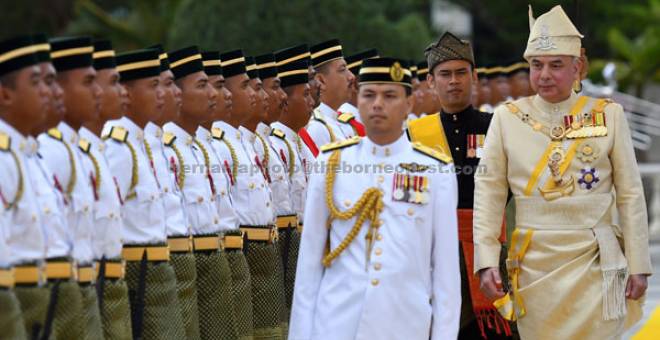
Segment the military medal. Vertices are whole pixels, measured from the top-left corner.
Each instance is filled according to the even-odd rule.
[[[467,134],[467,158],[475,158],[476,156],[476,135],[471,134]]]
[[[485,135],[483,134],[478,134],[480,135],[476,135],[476,157],[478,158],[482,158],[484,148],[485,140]]]
[[[395,173],[394,180],[394,184],[393,182],[394,187],[392,196],[394,201],[400,201],[404,198],[403,183],[403,175],[399,173]]]
[[[420,195],[420,202],[421,204],[425,204],[428,203],[429,199],[428,188],[428,178],[426,177],[422,177],[422,187]]]
[[[581,176],[578,180],[579,185],[583,189],[590,190],[595,187],[595,185],[599,182],[598,171],[594,168],[587,167],[580,170]]]

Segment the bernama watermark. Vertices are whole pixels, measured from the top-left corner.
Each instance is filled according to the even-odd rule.
[[[386,164],[356,163],[340,162],[336,170],[338,174],[360,174],[373,175],[403,173],[418,174],[422,175],[438,173],[453,173],[459,175],[468,175],[483,174],[487,173],[487,166],[482,164],[478,165],[463,165],[445,164],[413,165],[418,168],[411,170],[409,165],[404,167],[400,164]],[[262,166],[253,164],[249,165],[240,164],[236,170],[238,176],[245,175],[263,174]],[[328,172],[329,168],[329,164],[323,161],[319,161],[305,167],[306,174],[324,174]],[[196,165],[185,164],[183,168],[184,173],[189,174],[199,174],[208,175],[207,166],[195,164]],[[271,176],[275,174],[288,174],[291,169],[287,166],[279,164],[268,165],[268,172]],[[226,163],[224,166],[215,164],[209,168],[211,174],[222,173],[226,174],[232,173],[233,169]],[[300,165],[295,165],[293,170],[294,174],[302,170]]]

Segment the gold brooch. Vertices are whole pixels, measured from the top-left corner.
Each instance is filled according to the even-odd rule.
[[[579,147],[577,152],[577,156],[582,162],[589,163],[597,159],[599,155],[599,149],[596,145],[589,142],[583,142]]]

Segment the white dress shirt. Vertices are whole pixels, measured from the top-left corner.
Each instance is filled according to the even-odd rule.
[[[79,136],[84,147],[85,143],[89,143],[89,151],[83,151],[83,165],[88,169],[92,169],[96,187],[95,191],[94,214],[94,231],[92,237],[94,258],[98,260],[105,256],[106,259],[116,259],[121,256],[122,244],[121,236],[123,225],[121,214],[121,204],[118,189],[114,177],[110,172],[109,167],[104,154],[105,148],[105,143],[97,136],[92,132],[84,127],[79,130]]]
[[[231,198],[240,226],[262,226],[272,224],[275,220],[273,212],[271,192],[263,175],[256,163],[256,155],[253,148],[254,135],[248,130],[243,128],[237,129],[224,122],[219,121],[213,123],[213,127],[222,131],[225,139],[234,149],[237,163],[236,168],[236,175],[232,177],[233,186],[231,192]],[[228,168],[233,170],[234,164],[230,152],[225,141],[214,139],[211,145],[223,162],[227,161]]]
[[[299,146],[298,142],[299,138],[295,132],[287,126],[279,122],[275,122],[270,125],[274,128],[284,133],[284,139],[278,137],[271,134],[270,139],[272,146],[280,158],[284,157],[283,164],[287,171],[287,177],[289,177],[289,190],[291,202],[291,207],[296,213],[301,222],[304,215],[304,209],[307,185],[306,175],[304,166],[307,164],[299,150]],[[290,178],[288,172],[290,166],[294,167]],[[289,147],[293,154],[289,156]]]
[[[358,108],[356,107],[352,104],[348,102],[346,102],[339,107],[338,111],[344,113],[349,113],[353,115],[356,119],[358,122],[362,123],[362,119],[359,112]]]
[[[322,102],[314,111],[310,120],[305,129],[311,138],[317,149],[321,150],[320,147],[331,142],[331,137],[328,129],[333,132],[336,141],[342,140],[353,136],[354,133],[350,125],[346,124],[340,124],[337,120],[337,112]],[[325,124],[318,120],[315,115],[323,120]]]
[[[106,142],[106,156],[111,172],[117,180],[124,204],[122,214],[124,223],[123,238],[125,244],[157,244],[165,243],[167,236],[165,220],[166,216],[160,190],[147,156],[144,150],[144,134],[141,128],[127,117],[106,122],[102,135],[109,136],[112,127],[120,127],[128,131],[127,142],[119,142],[110,137]],[[135,167],[137,174],[137,182],[134,188],[131,188],[132,171]],[[135,165],[129,143],[135,153]]]
[[[255,133],[262,139],[256,138],[254,145],[255,151],[260,159],[264,161],[266,152],[268,153],[269,162],[267,166],[270,180],[269,184],[273,198],[273,204],[276,216],[283,216],[292,215],[296,213],[293,209],[291,202],[290,182],[288,174],[288,167],[284,164],[280,153],[273,148],[270,138],[271,130],[270,126],[263,123],[258,123]],[[265,150],[262,141],[265,143]]]
[[[0,152],[0,190],[2,190],[3,202],[7,204],[15,203],[9,210],[3,207],[3,215],[7,224],[4,233],[8,256],[1,259],[1,266],[6,267],[13,265],[18,265],[43,260],[46,256],[46,230],[42,225],[40,207],[33,184],[33,178],[35,174],[28,172],[28,158],[32,162],[36,162],[36,143],[28,145],[28,140],[10,125],[0,119],[0,132],[8,134],[10,150]],[[22,194],[19,195],[19,185],[22,181]]]
[[[171,164],[165,154],[162,138],[163,132],[161,128],[153,123],[149,122],[145,127],[145,153],[146,151],[146,145],[149,145],[151,156],[149,160],[157,180],[165,210],[165,219],[168,236],[177,237],[189,235],[192,227],[187,215],[187,211],[184,208],[184,202],[182,193],[176,182],[171,168]],[[150,153],[147,153],[148,158]]]
[[[401,339],[424,340],[456,339],[459,325],[461,298],[456,209],[457,203],[457,184],[455,175],[438,161],[415,150],[403,134],[396,142],[385,146],[378,145],[364,137],[359,144],[341,149],[341,167],[345,165],[362,165],[362,170],[356,167],[341,171],[336,175],[333,191],[334,205],[342,211],[349,210],[368,188],[378,188],[383,194],[384,207],[378,218],[382,223],[375,233],[374,243],[367,261],[366,235],[370,225],[367,221],[353,241],[326,269],[321,262],[328,237],[331,250],[335,249],[353,227],[356,218],[332,221],[331,228],[327,227],[329,212],[326,202],[326,178],[324,173],[314,173],[310,180],[306,210],[297,270],[289,336],[290,340],[342,340]],[[417,172],[402,171],[413,176],[424,176],[429,180],[427,204],[417,204],[393,200],[394,169],[401,163],[428,165],[430,169]],[[319,161],[327,162],[331,151],[319,156]],[[375,165],[383,165],[383,171],[374,170]]]
[[[210,131],[200,126],[196,131],[196,136],[197,140],[204,148],[209,155],[210,171],[210,175],[214,184],[215,191],[215,202],[219,219],[219,224],[220,231],[234,230],[238,228],[238,220],[231,199],[231,184],[227,173],[223,165],[223,161],[211,145],[213,139]]]

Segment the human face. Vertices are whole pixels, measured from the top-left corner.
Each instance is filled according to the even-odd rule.
[[[472,70],[472,66],[469,62],[462,60],[451,60],[436,65],[433,69],[433,73],[428,75],[428,79],[429,87],[437,93],[442,107],[445,112],[453,113],[460,112],[470,105],[472,97],[472,84],[477,81],[476,72]]]
[[[209,84],[208,77],[202,70],[191,74],[178,81],[181,86],[182,96],[182,102],[181,113],[188,118],[193,119],[198,124],[210,122],[216,107],[216,98],[218,94],[216,90]]]
[[[318,81],[316,79],[316,75],[317,73],[313,66],[309,65],[309,72],[308,76],[309,80],[308,85],[309,83],[312,98],[314,101],[314,107],[318,106],[320,103],[320,85]]]
[[[354,76],[347,67],[347,65],[344,59],[340,58],[329,62],[321,67],[320,71],[316,74],[316,78],[320,85],[321,100],[328,105],[336,109],[342,104],[350,100],[350,92],[352,84],[355,80]]]
[[[530,82],[533,90],[546,101],[553,103],[558,103],[570,97],[574,81],[579,79],[580,61],[570,56],[540,56],[531,58],[530,69]]]
[[[121,117],[124,113],[128,111],[129,103],[127,91],[120,83],[120,76],[115,68],[97,70],[97,81],[102,90],[100,120],[105,121],[117,119]]]
[[[250,80],[247,74],[243,73],[225,79],[225,85],[232,95],[232,119],[230,123],[232,126],[237,127],[242,123],[248,119],[256,107],[256,93],[250,85]]]
[[[219,121],[223,121],[228,122],[231,120],[232,108],[232,94],[225,85],[225,79],[223,75],[214,75],[209,77],[209,81],[212,87],[218,92],[218,96],[216,96],[216,107],[214,113],[214,120]]]
[[[48,96],[49,91],[43,80],[39,66],[35,65],[15,71],[13,86],[6,85],[0,86],[0,104],[6,111],[21,133],[28,134],[31,130],[44,124],[50,103]]]
[[[272,77],[263,80],[263,87],[267,94],[269,98],[269,110],[268,115],[265,122],[269,124],[279,120],[281,115],[286,114],[287,108],[287,95],[281,87],[281,80],[277,77]]]
[[[63,120],[66,110],[64,103],[64,92],[56,79],[56,71],[51,62],[45,62],[39,64],[44,84],[45,84],[48,89],[47,93],[48,93],[50,103],[48,109],[45,126],[47,128],[56,126],[59,122]]]
[[[511,95],[511,90],[509,85],[508,78],[504,75],[500,75],[495,77],[488,80],[488,82],[491,92],[491,99],[494,105],[504,101],[508,97]]]
[[[380,136],[399,136],[402,131],[403,122],[404,122],[413,105],[412,96],[407,95],[404,86],[395,84],[365,84],[360,86],[358,100],[358,106],[361,117],[366,129],[367,134],[370,138]]]
[[[315,104],[311,94],[310,86],[307,84],[297,84],[299,85],[294,85],[287,88],[287,112],[286,117],[287,122],[290,122],[290,127],[296,131],[304,126],[308,121]]]
[[[171,70],[167,70],[160,73],[160,83],[163,89],[163,108],[162,113],[163,115],[162,120],[165,122],[176,121],[178,120],[182,103],[182,91],[176,84],[174,80],[174,76]]]
[[[509,77],[509,81],[511,90],[511,94],[513,98],[517,98],[531,95],[531,88],[530,84],[529,77],[530,76],[528,72],[521,71],[514,74]]]
[[[162,120],[163,115],[162,115],[164,104],[164,90],[160,83],[160,77],[158,76],[151,77],[133,80],[126,83],[126,88],[128,92],[130,101],[130,111],[146,122],[150,121],[160,123]]]
[[[260,78],[254,78],[250,80],[250,85],[255,92],[256,96],[256,104],[254,109],[252,113],[252,121],[261,122],[267,122],[268,111],[270,108],[269,101],[269,97],[265,90],[264,91],[263,83]]]
[[[96,79],[97,75],[96,71],[91,67],[73,69],[65,72],[59,73],[57,79],[64,92],[64,102],[66,109],[66,120],[76,128],[80,127],[86,122],[95,122],[99,120],[101,109],[101,98],[103,91]]]
[[[414,99],[414,103],[413,112],[418,115],[425,113],[429,114],[437,112],[438,107],[438,94],[434,90],[430,88],[428,81],[421,81],[417,89],[413,94]]]
[[[479,85],[478,83],[479,88],[478,95],[479,93],[479,98],[478,100],[480,105],[486,104],[487,103],[491,103],[491,90],[488,83],[488,79],[484,77],[479,79]]]

